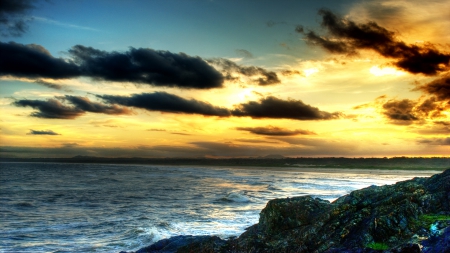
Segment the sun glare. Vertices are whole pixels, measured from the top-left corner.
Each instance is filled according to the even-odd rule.
[[[315,74],[316,73],[320,71],[316,68],[311,68],[309,69],[305,69],[304,72],[305,76],[308,77],[311,75]]]
[[[370,68],[370,73],[376,76],[380,76],[391,75],[400,76],[405,74],[405,73],[394,68],[390,67],[386,67],[372,66],[374,67]]]

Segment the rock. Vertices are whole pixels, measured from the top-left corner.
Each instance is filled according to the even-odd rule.
[[[194,237],[184,238],[181,244],[176,237],[161,241],[147,248],[160,251],[141,251],[137,252],[226,252],[230,253],[239,252],[299,252],[330,253],[339,252],[366,253],[375,252],[410,253],[421,252],[429,253],[440,252],[450,252],[449,240],[450,234],[450,169],[429,178],[416,178],[391,185],[381,186],[371,186],[351,193],[342,197],[331,203],[327,201],[309,196],[271,200],[261,212],[259,223],[249,227],[240,237],[224,241],[216,237]],[[431,226],[435,226],[435,230],[429,230]],[[174,251],[161,251],[168,249]]]
[[[200,248],[204,250],[208,249],[208,252],[214,252],[214,244],[220,245],[224,243],[225,241],[216,236],[202,236],[180,235],[182,236],[177,236],[166,239],[161,240],[147,247],[142,248],[135,252],[127,252],[130,253],[164,253],[187,252],[199,252],[194,250],[196,248]],[[119,252],[122,253],[128,253],[126,252]]]
[[[423,252],[426,253],[445,253],[450,252],[450,226],[448,226],[448,227],[444,229],[443,233],[438,236],[434,237],[430,237],[429,239],[422,241],[423,248]]]

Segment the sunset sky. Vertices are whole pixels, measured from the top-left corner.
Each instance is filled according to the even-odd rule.
[[[77,155],[107,157],[253,157],[275,154],[293,157],[338,157],[450,156],[450,12],[450,0],[373,0],[369,1],[227,0],[79,0],[53,1],[7,0],[0,3],[0,157],[71,157]]]

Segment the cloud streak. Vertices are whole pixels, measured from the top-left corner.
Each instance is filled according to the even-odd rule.
[[[254,118],[280,118],[302,120],[323,120],[336,119],[341,117],[341,113],[336,112],[332,113],[322,111],[315,107],[306,104],[299,100],[287,99],[289,100],[284,100],[271,96],[260,99],[260,101],[250,101],[239,105],[231,112],[235,116],[248,116]]]
[[[286,136],[305,135],[313,135],[317,134],[311,131],[303,130],[299,129],[293,130],[277,127],[272,126],[268,126],[266,127],[240,127],[236,128],[237,130],[246,131],[250,132],[250,133],[258,135],[273,136]]]
[[[63,89],[63,86],[62,85],[50,83],[39,79],[34,82],[38,84],[52,89],[61,90]]]
[[[357,54],[359,50],[373,50],[384,57],[396,60],[395,65],[401,69],[414,74],[435,75],[449,69],[450,59],[450,54],[438,51],[433,44],[424,44],[423,46],[413,45],[409,45],[404,42],[397,39],[395,33],[390,31],[374,22],[370,22],[363,24],[359,24],[347,19],[342,18],[330,11],[322,8],[319,13],[322,17],[321,25],[327,30],[329,36],[321,36],[313,31],[305,31],[300,25],[296,29],[297,32],[304,34],[308,43],[320,46],[330,52],[341,54]]]
[[[421,144],[434,145],[443,145],[447,146],[450,145],[450,137],[445,137],[447,138],[439,138],[421,139],[417,141],[417,142]]]
[[[36,130],[30,129],[30,132],[26,134],[31,135],[61,135],[51,130]]]
[[[133,94],[132,96],[124,96],[102,95],[97,96],[106,102],[112,104],[117,104],[125,106],[143,109],[150,111],[157,111],[174,113],[197,114],[208,116],[218,116],[225,117],[231,115],[229,110],[225,108],[214,106],[209,103],[192,99],[187,99],[171,94],[164,92],[156,92],[152,93]]]

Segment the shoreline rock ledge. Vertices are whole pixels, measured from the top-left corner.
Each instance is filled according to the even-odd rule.
[[[294,252],[303,253],[310,252],[319,253],[324,252],[329,253],[346,252],[350,253],[377,252],[408,253],[408,252],[441,253],[450,252],[450,168],[445,171],[428,178],[416,178],[391,185],[379,186],[372,186],[359,190],[354,191],[347,195],[341,197],[331,203],[321,199],[308,196],[271,200],[261,212],[259,223],[249,227],[240,237],[223,240],[215,236],[178,236],[159,241],[150,246],[140,249],[136,253],[165,252],[192,253],[221,252],[225,253],[250,252]]]

